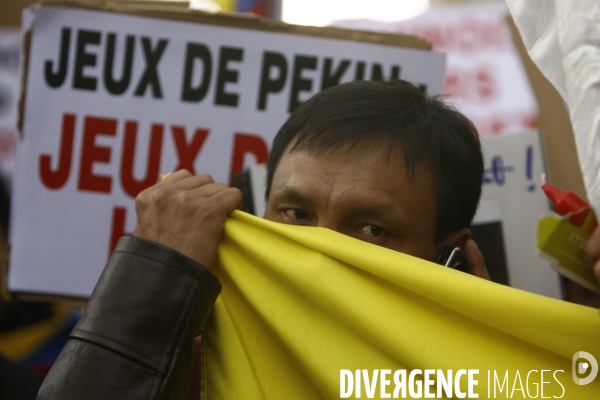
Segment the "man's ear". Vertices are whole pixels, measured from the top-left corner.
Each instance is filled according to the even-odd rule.
[[[466,251],[465,250],[465,246],[466,242],[472,238],[472,234],[469,228],[463,228],[463,229],[451,233],[442,241],[441,246],[443,247],[448,246],[455,247],[459,247],[462,252]]]

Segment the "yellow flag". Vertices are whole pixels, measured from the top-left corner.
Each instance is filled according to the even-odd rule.
[[[544,297],[497,284],[321,228],[292,226],[271,222],[236,211],[226,222],[216,273],[223,287],[205,330],[204,399],[249,399],[290,400],[356,398],[385,398],[405,394],[407,398],[430,397],[445,398],[448,388],[437,381],[441,375],[453,384],[449,397],[482,398],[517,398],[600,399],[600,377],[585,385],[575,384],[574,377],[583,379],[594,374],[593,357],[600,358],[600,316],[598,310]]]

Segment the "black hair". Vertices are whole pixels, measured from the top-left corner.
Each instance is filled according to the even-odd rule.
[[[478,133],[472,123],[463,115],[438,97],[429,97],[414,85],[404,80],[384,81],[356,81],[326,89],[300,105],[281,128],[274,139],[267,166],[266,196],[268,200],[276,166],[289,144],[296,139],[291,151],[304,151],[313,154],[335,151],[341,148],[357,152],[371,145],[389,144],[388,160],[400,148],[403,154],[408,178],[415,179],[415,165],[422,165],[432,174],[437,192],[438,217],[435,235],[436,242],[440,242],[451,233],[470,226],[480,199],[484,164]]]

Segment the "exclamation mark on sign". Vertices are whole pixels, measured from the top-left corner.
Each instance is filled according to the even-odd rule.
[[[527,187],[529,192],[534,191],[536,186],[533,182],[533,146],[528,146],[526,152],[526,176],[530,183],[531,184]]]

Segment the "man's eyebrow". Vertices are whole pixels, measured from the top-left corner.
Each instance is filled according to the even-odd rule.
[[[402,217],[397,211],[395,207],[389,204],[382,204],[378,205],[377,204],[373,205],[353,205],[345,209],[344,213],[349,216],[362,216],[375,217],[386,220],[391,220],[398,221]]]
[[[383,220],[389,220],[398,223],[404,220],[405,216],[404,214],[398,212],[398,209],[391,204],[387,203],[377,204],[362,204],[354,204],[344,207],[343,214],[349,217],[366,217],[377,218]],[[286,184],[273,188],[271,193],[277,196],[279,200],[294,200],[299,202],[308,206],[315,206],[316,201],[297,188]]]
[[[314,205],[315,201],[298,189],[288,185],[280,185],[280,186],[273,188],[271,192],[276,195],[281,199],[286,200],[295,200],[308,205]]]

